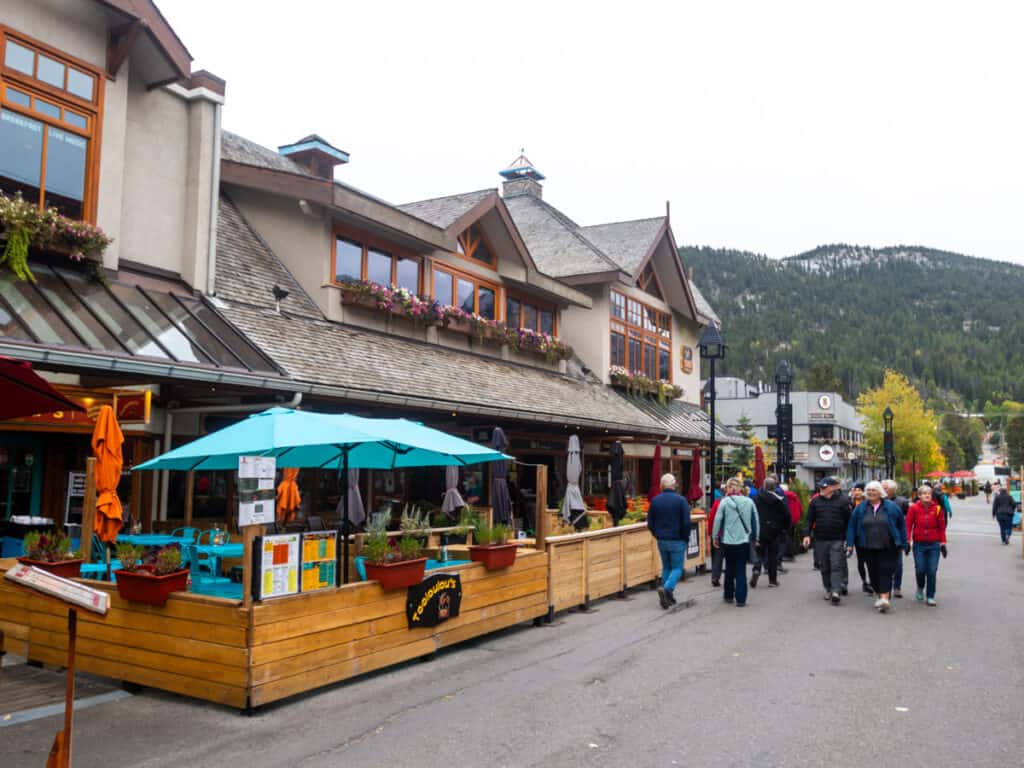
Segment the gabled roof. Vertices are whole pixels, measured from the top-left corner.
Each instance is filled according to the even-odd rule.
[[[709,303],[700,291],[694,281],[689,280],[689,286],[699,318],[702,324],[714,323],[717,327],[721,325],[721,321]]]
[[[559,211],[542,200],[531,195],[516,195],[504,197],[504,202],[539,269],[552,277],[561,278],[583,274],[621,272],[621,268],[583,235],[578,225]]]
[[[228,131],[222,131],[221,152],[222,160],[310,177],[318,179],[299,164],[273,150],[258,144]]]
[[[237,207],[226,195],[222,194],[219,200],[217,238],[217,267],[216,294],[221,299],[265,306],[273,306],[272,291],[275,285],[290,292],[282,303],[282,308],[292,314],[318,318],[323,316],[320,309],[287,268],[273,253],[267,243],[250,227]],[[220,280],[221,275],[228,275],[226,279]]]
[[[470,210],[491,195],[497,196],[497,191],[493,189],[484,189],[471,192],[435,198],[398,205],[399,209],[414,216],[443,229],[447,229]]]
[[[578,231],[628,274],[635,276],[666,222],[666,216],[646,219],[593,225],[580,228]]]

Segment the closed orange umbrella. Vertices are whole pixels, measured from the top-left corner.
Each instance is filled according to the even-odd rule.
[[[296,480],[299,473],[299,468],[284,468],[282,480],[277,489],[277,519],[279,523],[287,523],[292,521],[301,503],[301,498]]]
[[[101,541],[114,542],[122,526],[123,520],[122,506],[117,494],[117,486],[120,481],[123,463],[122,446],[124,439],[113,410],[110,406],[105,405],[100,408],[92,438],[92,449],[96,458],[95,471],[96,475],[97,511],[94,528]]]

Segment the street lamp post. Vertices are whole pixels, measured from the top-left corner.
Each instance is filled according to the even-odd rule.
[[[709,488],[707,498],[707,508],[710,510],[713,503],[716,480],[716,456],[715,431],[716,427],[715,404],[715,361],[725,357],[726,347],[723,337],[715,324],[709,323],[704,329],[698,344],[701,359],[709,360],[709,375],[706,391],[706,395],[710,410],[709,447]]]
[[[883,438],[883,451],[885,464],[886,478],[893,478],[894,474],[895,464],[893,423],[894,413],[888,405],[883,412],[884,431]]]
[[[776,416],[777,466],[779,481],[785,483],[788,479],[789,466],[792,459],[792,407],[790,403],[790,393],[793,377],[791,369],[787,361],[783,359],[778,365],[775,372],[775,379],[777,398]]]

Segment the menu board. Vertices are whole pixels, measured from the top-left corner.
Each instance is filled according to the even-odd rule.
[[[258,599],[266,599],[295,594],[299,592],[300,548],[300,533],[262,536],[256,561],[258,568]]]
[[[274,482],[276,470],[276,460],[272,457],[240,456],[238,474],[239,518],[239,527],[273,523],[275,518],[275,503],[276,495]]]
[[[337,569],[337,531],[322,531],[302,534],[301,587],[302,592],[336,587],[337,583],[336,577]]]
[[[109,594],[86,586],[75,581],[63,578],[33,566],[19,564],[5,572],[5,578],[22,586],[101,615],[106,615],[109,605]]]

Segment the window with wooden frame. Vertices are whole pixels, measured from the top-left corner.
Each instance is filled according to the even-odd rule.
[[[499,304],[500,289],[497,285],[470,274],[461,272],[439,262],[434,262],[432,270],[432,297],[443,305],[457,307],[468,313],[472,313],[491,320],[496,320]]]
[[[97,69],[0,25],[0,191],[10,195],[17,194],[44,207],[54,207],[60,214],[76,219],[95,220],[103,89],[102,73]]]
[[[332,269],[333,281],[338,284],[366,280],[382,285],[403,288],[418,296],[421,291],[422,260],[417,256],[402,251],[389,244],[336,225],[334,248],[332,256]]]
[[[648,262],[638,278],[637,285],[640,289],[660,300],[664,300],[663,293],[661,289],[660,283],[654,271],[652,262]]]
[[[497,263],[494,252],[480,228],[477,224],[473,224],[457,237],[457,252],[462,256],[495,268]]]
[[[507,327],[528,329],[553,336],[557,334],[557,318],[555,306],[516,295],[508,295],[506,301],[505,323]]]
[[[670,314],[656,309],[616,291],[611,291],[610,304],[611,323],[610,328],[610,338],[611,366],[619,366],[652,379],[672,380],[671,361],[672,339],[672,324]]]

